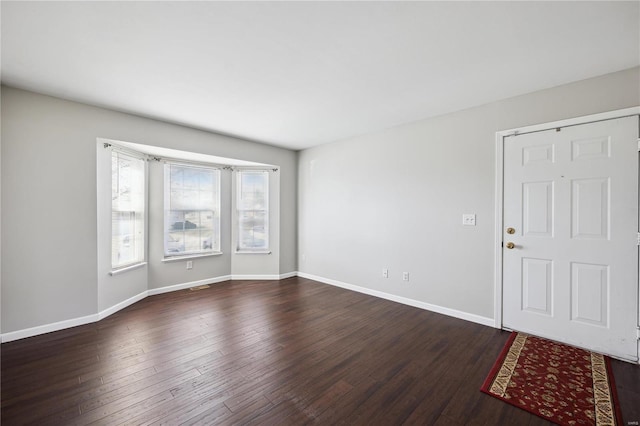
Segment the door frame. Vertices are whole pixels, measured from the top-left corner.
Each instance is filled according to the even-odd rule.
[[[494,288],[494,328],[503,329],[503,248],[503,231],[504,225],[503,220],[504,198],[504,146],[506,137],[522,134],[537,132],[595,122],[632,116],[640,115],[640,106],[628,108],[551,122],[515,128],[496,132],[495,141],[496,146],[495,195],[495,226],[494,245],[495,249]],[[640,299],[635,302],[638,310],[637,317],[640,322]],[[640,151],[640,135],[638,141]],[[640,354],[640,340],[638,344]]]

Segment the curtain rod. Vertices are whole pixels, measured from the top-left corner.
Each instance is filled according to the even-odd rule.
[[[212,168],[223,170],[266,170],[275,172],[279,171],[279,167],[265,166],[234,166],[227,164],[180,159],[169,157],[162,157],[148,154],[121,146],[121,145],[104,142],[103,145],[105,149],[109,148],[113,150],[119,151],[124,153],[151,161],[170,163],[193,165]]]

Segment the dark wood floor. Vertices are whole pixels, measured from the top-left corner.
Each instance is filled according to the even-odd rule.
[[[394,425],[398,424],[439,425],[526,425],[549,424],[543,420],[479,392],[479,388],[507,338],[509,333],[299,278],[278,281],[235,281],[216,284],[205,290],[176,292],[149,297],[97,323],[1,345],[2,424],[186,424],[251,424],[296,425],[308,423],[355,425]],[[625,423],[640,420],[640,367],[614,360],[614,367]]]

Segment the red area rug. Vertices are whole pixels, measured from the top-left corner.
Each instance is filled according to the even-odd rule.
[[[483,392],[559,425],[623,425],[619,407],[609,358],[602,355],[521,333],[513,332],[481,388]]]

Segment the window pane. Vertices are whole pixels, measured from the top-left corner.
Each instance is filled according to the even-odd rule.
[[[200,171],[189,168],[183,168],[183,187],[186,189],[193,189],[197,190],[199,186],[199,177]]]
[[[184,226],[185,216],[183,211],[171,210],[167,212],[168,220],[168,229],[171,231],[179,230],[183,230]]]
[[[240,223],[240,232],[241,236],[240,247],[246,249],[267,249],[267,237],[265,225],[266,212],[262,211],[244,211],[240,213],[239,221]]]
[[[200,240],[200,234],[198,230],[192,230],[185,231],[184,235],[185,235],[184,241],[185,247],[185,252],[195,252],[199,251],[201,247]]]
[[[211,168],[173,164],[169,164],[164,167],[167,184],[165,191],[165,204],[168,208],[165,212],[165,256],[174,256],[184,254],[193,254],[219,251],[219,197],[219,171]]]
[[[134,230],[135,230],[135,212],[112,212],[112,265],[117,265],[125,263],[129,263],[135,260]]]
[[[184,216],[185,218],[184,225],[184,229],[186,230],[195,229],[200,227],[200,212],[196,211],[191,211],[189,212],[185,212]]]
[[[213,191],[215,190],[214,186],[214,182],[213,175],[209,173],[201,173],[199,176],[199,189],[205,191]]]
[[[265,171],[242,171],[238,173],[238,190],[237,194],[238,224],[239,235],[238,240],[238,248],[242,250],[267,250],[269,246],[268,229],[268,182],[269,174]]]
[[[198,198],[198,203],[197,205],[199,209],[204,209],[202,210],[210,209],[214,202],[214,198],[215,194],[213,191],[199,191]]]
[[[112,269],[144,261],[144,228],[145,172],[144,160],[113,151],[112,158]]]
[[[184,237],[183,232],[168,232],[167,247],[166,251],[169,253],[179,253],[184,251]]]
[[[204,211],[200,212],[200,226],[204,229],[213,231],[214,229],[214,213],[211,211]]]
[[[183,169],[178,167],[170,166],[170,172],[171,178],[170,176],[171,188],[174,189],[182,189],[183,187],[183,179],[184,171]]]

